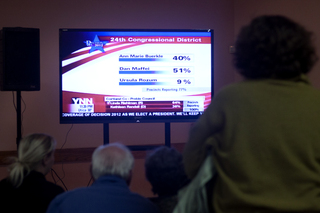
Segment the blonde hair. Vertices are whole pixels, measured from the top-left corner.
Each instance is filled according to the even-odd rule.
[[[18,158],[12,158],[13,162],[9,167],[9,174],[8,179],[15,188],[19,187],[22,183],[25,176],[26,176],[39,165],[46,155],[50,154],[54,151],[56,143],[55,139],[51,136],[45,134],[35,133],[36,134],[31,134],[22,139],[19,144],[18,149]]]

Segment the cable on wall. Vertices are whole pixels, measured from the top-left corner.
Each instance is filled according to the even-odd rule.
[[[68,190],[63,181],[64,176],[65,177],[64,164],[62,160],[61,165],[62,172],[63,174],[61,178],[60,178],[58,174],[52,169],[51,168],[51,173],[53,180],[54,178],[52,172],[54,172],[54,173],[58,178],[59,180],[54,183],[56,184],[60,182],[63,184],[67,192]],[[68,131],[67,131],[64,142],[61,147],[60,150],[62,150],[66,143],[68,138],[68,136],[71,131],[73,127],[73,124],[72,124]]]

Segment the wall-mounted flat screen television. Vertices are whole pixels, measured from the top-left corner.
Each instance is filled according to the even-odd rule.
[[[209,29],[201,30],[148,30],[126,29],[59,29],[60,94],[60,123],[97,123],[178,122],[192,122],[199,118],[210,103],[213,93],[213,30]]]

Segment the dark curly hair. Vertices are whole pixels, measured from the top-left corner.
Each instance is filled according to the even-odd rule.
[[[275,78],[278,79],[287,79],[295,77],[303,73],[309,72],[314,64],[318,60],[311,39],[313,33],[306,31],[303,27],[291,20],[285,17],[277,15],[278,16],[261,16],[254,19],[252,21],[249,25],[242,28],[238,36],[235,47],[234,64],[240,74],[249,79]]]
[[[168,196],[177,194],[178,190],[188,183],[188,179],[185,173],[182,160],[182,155],[178,151],[173,148],[169,148],[165,146],[161,146],[148,155],[145,162],[145,169],[146,177],[152,186],[152,191],[160,196]]]

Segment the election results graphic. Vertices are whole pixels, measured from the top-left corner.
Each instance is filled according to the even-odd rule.
[[[212,32],[207,31],[115,31],[61,30],[60,39],[60,82],[62,96],[61,100],[62,117],[82,117],[135,116],[184,116],[201,115],[211,102],[213,66],[212,59]]]

